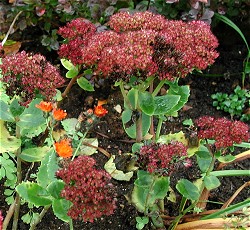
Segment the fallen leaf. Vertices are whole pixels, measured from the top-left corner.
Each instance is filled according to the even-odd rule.
[[[182,109],[183,111],[187,111],[193,108],[192,106],[184,105]]]
[[[4,44],[3,48],[4,54],[5,55],[7,55],[16,54],[19,50],[21,46],[21,42],[15,42],[13,43],[12,43],[8,45],[9,44]]]
[[[101,106],[102,105],[107,104],[107,100],[98,100],[97,106]]]

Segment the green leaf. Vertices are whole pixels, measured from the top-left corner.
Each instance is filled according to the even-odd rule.
[[[53,212],[57,218],[58,218],[63,221],[68,223],[68,222],[72,221],[70,217],[67,214],[67,213],[69,209],[72,205],[73,204],[69,201],[64,199],[54,199],[52,203],[52,206]]]
[[[136,223],[137,221],[136,226],[136,228],[139,230],[143,229],[145,225],[149,222],[149,218],[145,216],[141,217],[136,217]]]
[[[150,116],[154,114],[155,106],[154,98],[153,98],[152,94],[146,91],[147,92],[139,92],[138,96],[138,100],[139,106],[144,113]]]
[[[64,59],[62,59],[60,60],[62,65],[68,70],[74,69],[75,67],[70,60]]]
[[[46,124],[45,119],[43,116],[43,111],[35,107],[35,105],[40,103],[41,101],[41,99],[35,99],[30,103],[28,108],[25,108],[24,112],[20,115],[19,119],[21,119],[17,123],[18,126],[24,129],[27,129],[32,128]]]
[[[169,188],[169,184],[170,182],[169,177],[163,177],[165,176],[160,177],[154,176],[147,172],[142,170],[138,170],[137,174],[137,178],[134,184],[134,188],[131,195],[131,200],[132,202],[140,212],[144,212],[149,209],[153,207],[157,199],[164,199],[166,196]]]
[[[180,99],[180,96],[178,95],[165,95],[163,96],[158,96],[154,98],[155,106],[154,116],[155,115],[163,115],[168,113],[173,107],[177,105]]]
[[[0,120],[0,153],[9,152],[13,152],[17,150],[21,145],[21,139],[19,139],[13,136],[10,136],[9,132],[7,130],[4,125],[4,121],[2,120]]]
[[[86,144],[85,146],[84,142],[80,147],[80,152],[79,150],[78,155],[88,155],[88,156],[93,154],[97,152],[97,148],[94,148],[99,146],[98,145],[98,139],[96,138],[85,138],[84,141]],[[91,146],[95,146],[95,147],[88,146],[88,144],[93,145]]]
[[[45,188],[52,182],[57,180],[55,177],[55,173],[58,169],[59,167],[57,163],[56,158],[55,152],[52,148],[46,155],[41,162],[37,175],[37,183],[41,186]]]
[[[79,86],[83,89],[87,91],[95,91],[93,86],[92,85],[85,77],[81,77],[77,79],[77,82]]]
[[[74,68],[75,69],[71,69],[66,73],[66,77],[69,78],[73,78],[77,76],[79,72],[78,69]]]
[[[9,105],[5,102],[1,100],[0,101],[0,120],[11,122],[14,122],[15,120],[15,119],[12,114],[10,110],[10,109]]]
[[[204,184],[207,189],[210,190],[214,189],[220,186],[220,184],[221,184],[219,180],[216,176],[210,175],[206,176],[204,178]]]
[[[31,216],[29,212],[27,213],[21,217],[21,219],[24,223],[29,224],[31,223],[32,216]]]
[[[78,122],[78,119],[74,118],[67,118],[69,119],[62,120],[61,123],[63,127],[67,134],[72,135],[74,134],[76,130],[75,129],[76,126]]]
[[[48,185],[47,189],[51,196],[52,196],[56,199],[62,199],[61,195],[60,195],[63,188],[64,188],[65,184],[62,180],[56,180],[52,182]]]
[[[136,137],[136,126],[134,122],[132,121],[132,117],[133,111],[129,109],[125,109],[122,114],[122,119],[123,127],[125,131],[129,137],[135,139]],[[144,136],[148,133],[150,126],[150,116],[149,116],[144,113],[142,113],[142,135]]]
[[[104,168],[112,177],[113,178],[120,181],[128,181],[132,178],[133,174],[133,172],[129,172],[125,173],[122,171],[117,169],[115,163],[114,164],[115,156],[116,155],[112,155],[109,160],[105,163]]]
[[[182,179],[177,183],[176,188],[185,198],[192,200],[198,200],[199,196],[199,191],[198,189],[193,183],[186,179]]]
[[[232,205],[227,208],[221,210],[221,209],[218,211],[209,215],[202,217],[201,220],[205,220],[209,219],[220,218],[223,216],[225,216],[235,212],[239,210],[241,210],[245,207],[249,207],[250,205],[250,198],[247,198],[247,199],[241,202],[234,205]]]
[[[226,163],[231,162],[235,160],[235,156],[234,156],[230,154],[227,155],[218,157],[218,161],[223,162],[221,163]]]
[[[190,93],[190,91],[189,86],[185,85],[186,86],[179,86],[175,84],[176,85],[171,85],[167,95],[178,95],[180,96],[180,100],[178,101],[177,105],[174,106],[168,113],[168,115],[174,114],[173,113],[178,111],[187,103]]]
[[[16,190],[22,198],[23,198],[27,201],[34,204],[36,206],[45,206],[51,204],[52,202],[50,195],[47,190],[43,188],[37,184],[32,182],[23,182],[17,186],[16,189]]]
[[[210,172],[210,175],[217,176],[217,177],[228,176],[250,176],[250,170],[220,170],[218,171],[214,171]]]
[[[17,99],[15,99],[11,102],[10,106],[10,110],[12,114],[14,117],[19,116],[22,114],[25,108],[25,107],[20,105]]]
[[[206,172],[208,169],[212,160],[212,158],[208,151],[197,151],[196,153],[197,161],[198,165],[202,172]]]
[[[128,100],[134,110],[135,109],[137,108],[138,94],[138,89],[133,88],[131,89],[130,89],[127,95]],[[124,103],[124,107],[127,108],[129,108],[129,105],[126,104],[126,100]]]
[[[187,119],[183,121],[182,124],[186,126],[193,126],[194,124],[192,119]]]
[[[40,147],[30,148],[24,149],[19,156],[21,159],[27,162],[39,162],[43,159],[46,154],[50,149],[49,147],[45,146],[44,147]]]

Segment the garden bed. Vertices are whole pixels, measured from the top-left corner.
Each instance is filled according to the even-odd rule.
[[[242,79],[242,64],[247,52],[245,46],[238,37],[238,34],[222,27],[225,30],[214,33],[219,37],[220,46],[218,50],[220,55],[215,64],[205,71],[205,75],[196,74],[190,75],[180,81],[180,84],[190,85],[190,94],[189,101],[179,113],[178,118],[172,118],[164,122],[162,134],[175,133],[185,129],[181,122],[187,119],[196,119],[204,115],[219,117],[226,117],[230,119],[230,115],[221,111],[216,110],[212,105],[211,95],[218,92],[231,93],[237,85],[241,85]],[[118,107],[123,108],[123,98],[118,88],[115,88],[110,82],[106,81],[97,87],[94,93],[85,93],[78,85],[74,85],[68,95],[61,104],[60,107],[68,112],[68,118],[77,118],[81,112],[94,106],[98,100],[106,100],[104,107],[108,110],[108,114],[97,124],[93,128],[89,133],[89,136],[98,138],[99,147],[105,150],[109,153],[121,157],[121,166],[126,161],[122,157],[124,154],[130,152],[133,141],[128,137],[124,131],[121,119],[121,112]],[[115,229],[128,230],[136,229],[136,222],[135,217],[141,215],[127,199],[132,191],[134,181],[136,178],[135,176],[128,182],[123,182],[112,179],[117,195],[117,208],[113,215],[95,220],[94,223],[86,223],[79,221],[74,221],[74,229],[95,230],[111,230]],[[215,203],[208,203],[207,208],[210,210],[220,208],[221,204],[227,201],[239,187],[243,185],[249,179],[246,177],[232,177],[228,178],[220,178],[221,186],[211,191],[209,200]],[[41,222],[37,225],[37,229],[61,230],[69,230],[69,225],[63,222],[54,216],[51,209],[45,215]],[[199,178],[200,174],[197,165],[193,164],[190,168],[179,168],[174,174],[172,184],[182,178],[188,179],[192,181]],[[178,207],[181,197],[177,196],[177,200],[175,204],[166,203],[164,216],[174,217],[177,213]],[[96,159],[98,168],[102,168],[108,159],[100,150],[92,156]],[[228,168],[249,170],[250,164],[249,159],[242,162],[238,162],[228,166]],[[3,193],[4,189],[1,185],[0,192],[0,210],[2,210],[4,215],[8,208],[5,202]],[[234,201],[236,203],[244,200],[249,197],[249,190],[245,189],[240,194]],[[29,229],[29,226],[24,224],[20,219],[18,230],[24,230]],[[245,88],[250,89],[249,75],[245,82]],[[23,46],[22,49],[30,51],[35,47]],[[25,207],[21,209],[21,215],[28,211]],[[230,41],[227,39],[230,35]]]

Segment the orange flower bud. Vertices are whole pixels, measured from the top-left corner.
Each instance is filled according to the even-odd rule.
[[[101,117],[105,116],[108,112],[105,108],[101,107],[103,106],[101,105],[97,106],[94,108],[94,113],[97,117]]]
[[[57,153],[60,157],[67,158],[72,156],[73,149],[72,148],[68,139],[64,139],[60,141],[55,143],[54,145]]]
[[[45,112],[50,112],[53,108],[52,103],[51,102],[47,102],[41,101],[40,103],[35,105],[37,108]]]
[[[57,109],[53,111],[53,115],[54,119],[59,121],[64,119],[67,115],[67,114],[64,110],[58,109]]]

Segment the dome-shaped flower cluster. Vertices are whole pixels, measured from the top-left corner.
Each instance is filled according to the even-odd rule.
[[[71,162],[65,167],[59,170],[56,174],[59,177],[65,182],[65,186],[60,195],[73,203],[72,207],[69,209],[68,214],[72,219],[77,219],[85,221],[93,222],[95,218],[98,218],[104,215],[112,215],[116,207],[115,203],[116,201],[114,188],[110,181],[112,177],[105,171],[96,169],[95,166],[96,163],[94,159],[88,156],[80,156]]]
[[[41,94],[47,100],[51,100],[56,93],[56,88],[62,85],[65,81],[61,76],[57,68],[47,61],[43,55],[37,54],[33,55],[24,51],[2,58],[2,64],[0,64],[0,68],[3,76],[0,80],[6,83],[6,93],[11,96],[18,95],[22,98],[22,104],[27,105],[31,100],[35,98],[36,94]]]
[[[196,124],[198,127],[198,137],[201,139],[211,139],[215,140],[215,147],[218,149],[233,146],[234,143],[240,143],[244,141],[248,142],[250,137],[249,129],[248,125],[240,121],[232,121],[225,118],[216,118],[208,116],[204,116],[196,120]]]
[[[169,175],[174,171],[176,164],[178,164],[182,162],[186,162],[182,160],[187,157],[187,147],[185,146],[180,142],[172,142],[168,144],[159,144],[153,143],[149,145],[142,146],[140,150],[138,162],[141,164],[142,168],[146,168],[146,170],[150,173],[156,173]]]
[[[177,77],[184,77],[195,68],[202,70],[213,63],[218,56],[218,54],[215,50],[218,45],[218,41],[211,31],[208,25],[200,21],[196,21],[188,22],[167,20],[163,16],[154,14],[146,11],[147,12],[138,12],[131,15],[127,12],[121,12],[111,16],[109,23],[110,30],[99,32],[90,23],[83,19],[77,19],[73,21],[60,29],[59,33],[68,41],[60,47],[59,53],[60,57],[69,59],[75,64],[82,64],[95,70],[95,74],[105,77],[109,76],[113,76],[117,78],[126,78],[133,74],[139,73],[145,77],[153,75],[159,76],[162,79],[172,80]],[[82,28],[83,32],[78,37],[76,32],[78,27]]]

